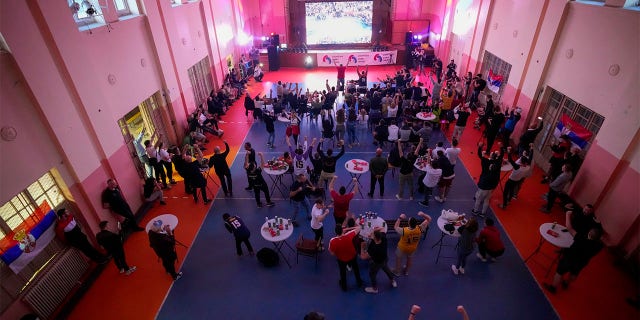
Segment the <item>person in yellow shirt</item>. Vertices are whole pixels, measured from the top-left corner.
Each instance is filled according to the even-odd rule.
[[[399,216],[394,226],[395,231],[401,236],[397,246],[396,255],[396,265],[394,273],[398,274],[402,271],[404,275],[407,275],[411,265],[413,254],[417,248],[423,232],[425,232],[431,220],[432,217],[421,211],[417,214],[425,219],[419,226],[417,219],[412,216],[409,220],[409,226],[402,228],[400,226],[401,221],[405,220],[406,216],[404,213]],[[400,267],[404,257],[407,260],[403,271]]]

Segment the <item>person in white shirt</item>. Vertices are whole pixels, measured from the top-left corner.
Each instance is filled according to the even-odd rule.
[[[437,143],[436,148],[432,150],[431,158],[436,159],[438,156],[438,151],[442,151],[443,153],[445,152],[444,143],[441,141]]]
[[[262,78],[264,77],[264,73],[262,69],[260,64],[259,64],[254,67],[254,75],[253,73],[254,79],[258,82],[262,82]]]
[[[177,183],[173,178],[173,165],[171,161],[173,154],[169,153],[165,147],[163,141],[158,144],[159,149],[158,150],[158,155],[160,162],[164,167],[166,171],[166,175],[169,179],[169,181],[172,185]]]
[[[388,126],[388,140],[394,143],[399,139],[399,128],[396,124],[396,121],[392,119],[391,123],[392,124]]]
[[[530,166],[530,162],[528,158],[522,157],[517,161],[513,161],[511,151],[511,147],[507,148],[508,155],[508,159],[509,163],[513,166],[513,170],[510,175],[509,178],[505,184],[503,192],[503,203],[498,206],[502,209],[505,209],[515,194],[516,190],[516,186],[520,184],[522,180],[532,175],[532,167]]]
[[[425,186],[425,198],[423,201],[417,202],[421,205],[427,207],[429,206],[429,198],[431,195],[434,187],[436,187],[442,175],[442,169],[439,168],[439,164],[435,161],[431,161],[431,158],[428,158],[428,163],[426,167],[426,174],[422,181]]]
[[[444,152],[450,163],[454,166],[456,165],[461,150],[462,149],[458,147],[459,142],[456,138],[452,139],[452,147],[446,148]]]
[[[323,239],[323,221],[329,213],[329,209],[325,209],[324,201],[321,199],[317,199],[311,211],[311,216],[312,218],[310,224],[311,228],[315,235],[315,240],[318,244],[318,248],[322,251],[324,248],[322,243]]]

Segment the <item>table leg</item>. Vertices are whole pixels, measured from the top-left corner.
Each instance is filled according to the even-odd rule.
[[[270,195],[272,198],[275,191],[276,185],[277,180],[273,176],[269,175],[269,179],[270,178],[272,182]]]
[[[285,194],[282,188],[280,187],[283,186],[284,188],[284,183],[282,182],[282,178],[284,174],[283,174],[276,176],[276,184],[275,182],[276,187],[280,192],[284,199],[285,198],[286,198]]]
[[[442,231],[441,233],[441,236],[439,240],[432,246],[432,248],[436,246],[437,245],[439,246],[436,260],[436,265],[438,262],[440,257],[443,244],[443,240],[445,235]]]
[[[285,240],[278,242],[273,242],[274,246],[278,252],[282,257],[289,267],[289,268],[293,268],[284,254],[281,249],[283,245],[283,244],[287,244],[288,247],[291,248]]]
[[[535,255],[540,251],[541,247],[544,242],[545,241],[543,237],[540,237],[539,243],[535,250],[523,261],[526,263],[527,263],[529,259],[533,257]]]

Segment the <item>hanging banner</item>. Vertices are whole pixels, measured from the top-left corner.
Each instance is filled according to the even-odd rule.
[[[490,90],[496,93],[498,93],[503,81],[503,76],[499,75],[493,73],[492,69],[489,69],[489,72],[487,78],[487,85]]]
[[[55,224],[57,217],[54,211],[46,203],[37,210],[41,210],[44,205],[49,211],[43,216],[38,215],[41,220],[34,224],[28,223],[29,221],[17,228],[15,233],[9,235],[1,240],[2,250],[0,258],[13,272],[17,274],[37,256],[49,243],[55,236]]]
[[[381,65],[395,64],[397,57],[397,50],[392,51],[366,52],[347,52],[325,53],[317,53],[316,61],[319,67],[333,67],[338,66],[341,64],[345,66],[348,64],[350,66]]]
[[[584,149],[593,135],[590,131],[582,126],[578,123],[573,120],[567,115],[563,113],[557,124],[557,125],[554,131],[554,136],[558,138],[562,135],[567,135],[573,144],[576,145],[582,149]]]

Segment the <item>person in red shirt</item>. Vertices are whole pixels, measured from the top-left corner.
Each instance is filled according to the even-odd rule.
[[[348,61],[346,66],[343,66],[343,64],[337,65],[337,61],[334,61],[334,65],[336,66],[337,70],[337,89],[338,91],[342,91],[344,90],[345,82],[345,78],[346,70],[348,66],[350,61]]]
[[[330,194],[333,201],[334,211],[333,215],[336,223],[336,225],[342,225],[346,218],[349,210],[349,206],[350,202],[358,191],[357,179],[355,178],[352,179],[352,183],[354,184],[354,188],[350,193],[346,193],[346,189],[344,186],[340,187],[339,192],[335,192],[334,186],[337,176],[333,176],[330,182],[329,187]]]
[[[88,240],[86,236],[81,229],[79,224],[72,215],[66,212],[66,209],[62,208],[57,211],[58,220],[55,228],[55,232],[59,239],[60,239],[71,246],[78,249],[94,262],[102,264],[108,262],[108,258],[96,249]]]
[[[505,247],[501,239],[499,230],[494,225],[494,220],[488,217],[485,221],[485,227],[481,230],[478,239],[477,237],[478,247],[478,251],[477,256],[481,261],[486,262],[487,260],[487,256],[493,261],[504,253]]]
[[[339,268],[340,276],[339,285],[343,291],[347,291],[346,278],[346,270],[347,266],[351,266],[353,272],[357,282],[358,287],[363,287],[363,282],[360,275],[358,264],[356,260],[357,254],[353,242],[353,238],[359,234],[360,230],[360,226],[355,226],[357,227],[343,229],[341,225],[337,225],[335,228],[336,237],[332,238],[329,243],[329,251],[332,255],[336,256]]]

